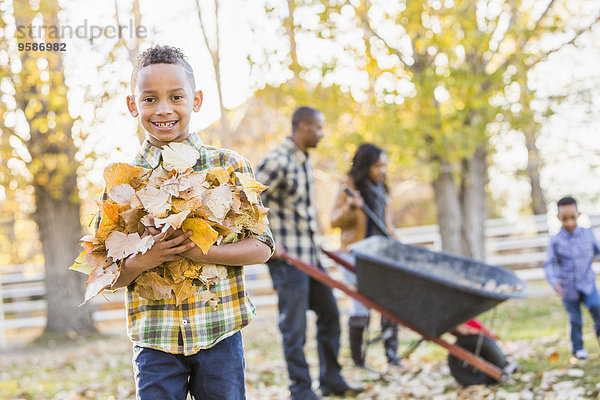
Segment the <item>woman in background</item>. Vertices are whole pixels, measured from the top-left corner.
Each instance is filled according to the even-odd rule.
[[[363,204],[367,205],[386,226],[387,233],[393,236],[393,229],[390,216],[388,211],[389,193],[386,183],[386,173],[387,157],[381,148],[369,143],[365,143],[358,148],[354,156],[348,178],[343,184],[336,198],[331,215],[331,226],[341,228],[341,250],[347,253],[349,245],[370,236],[381,235],[387,235],[379,227],[368,218],[361,208]],[[364,355],[362,343],[365,329],[369,322],[369,310],[359,302],[353,299],[353,309],[349,321],[349,337],[352,358],[356,366],[364,366]],[[397,334],[398,330],[397,325],[382,316],[381,321],[382,336],[386,355],[390,365],[398,365],[401,360],[396,356],[398,344]],[[346,277],[350,284],[356,284],[356,275],[347,272]]]

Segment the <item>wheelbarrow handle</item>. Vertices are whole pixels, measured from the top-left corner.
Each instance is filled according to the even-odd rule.
[[[360,208],[366,215],[377,227],[387,238],[391,236],[386,225],[374,212],[369,206],[363,203],[363,204]],[[352,191],[348,186],[344,186],[344,190],[347,195],[353,198],[355,194]]]
[[[453,355],[479,369],[489,376],[499,381],[507,378],[506,373],[495,365],[454,344],[452,344],[440,338],[436,338],[428,335],[414,327],[393,313],[342,283],[332,278],[324,271],[303,261],[291,256],[283,251],[280,257],[312,278],[332,288],[338,289],[353,298],[359,301],[369,308],[374,309],[388,319],[398,324],[405,326],[419,334],[426,340],[433,342],[445,348]]]
[[[337,263],[349,271],[353,273],[356,273],[356,269],[354,264],[343,258],[336,253],[337,252],[327,250],[322,247],[320,248],[321,252],[328,256],[330,258]]]

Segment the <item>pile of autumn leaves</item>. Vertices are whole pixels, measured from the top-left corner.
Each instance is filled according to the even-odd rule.
[[[242,240],[252,234],[262,234],[267,226],[267,209],[259,205],[259,195],[266,187],[253,179],[251,175],[222,168],[212,168],[197,173],[192,170],[199,157],[198,150],[186,144],[174,142],[162,149],[163,163],[153,170],[120,163],[111,164],[103,171],[108,199],[98,203],[101,215],[100,224],[95,234],[83,237],[81,241],[84,249],[71,268],[90,275],[86,285],[85,302],[109,287],[117,280],[122,265],[127,257],[146,252],[154,243],[154,236],[145,234],[146,227],[154,227],[164,232],[171,228],[175,230],[192,231],[191,240],[206,254],[211,246]],[[214,309],[219,299],[209,288],[228,277],[228,269],[223,266],[195,263],[185,257],[182,261],[167,262],[143,273],[135,280],[135,291],[144,298],[151,300],[165,299],[174,296],[178,305],[198,291],[202,299]]]

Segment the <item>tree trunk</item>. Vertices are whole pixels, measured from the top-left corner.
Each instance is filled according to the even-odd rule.
[[[456,254],[461,254],[462,250],[461,245],[461,228],[462,222],[458,191],[454,181],[452,172],[448,165],[442,165],[442,170],[433,182],[434,195],[436,205],[437,217],[442,243],[442,250]]]
[[[43,187],[35,184],[36,211],[34,215],[39,229],[45,263],[45,277],[47,308],[47,322],[46,331],[55,332],[65,332],[74,331],[80,334],[85,334],[95,331],[91,313],[93,307],[89,304],[78,306],[83,302],[85,275],[68,269],[82,249],[76,244],[83,234],[80,223],[80,206],[79,201],[72,201],[71,196],[77,196],[76,176],[70,176],[65,183],[61,196],[57,199]]]
[[[20,52],[21,64],[20,76],[12,78],[16,90],[15,99],[19,108],[27,114],[30,130],[30,138],[25,143],[31,157],[28,168],[32,177],[36,207],[34,217],[38,226],[44,259],[47,308],[47,324],[45,332],[67,333],[71,331],[81,334],[85,334],[95,331],[92,316],[92,306],[79,306],[84,300],[84,275],[68,269],[81,250],[77,244],[82,235],[77,179],[77,169],[79,164],[75,159],[76,150],[71,136],[73,121],[68,112],[67,87],[65,83],[62,52],[44,52],[44,58],[48,61],[49,89],[47,93],[42,90],[43,86],[36,63],[30,63],[34,53]],[[42,2],[35,11],[27,2],[15,2],[15,20],[18,25],[27,26],[37,14],[41,14],[45,24],[60,27],[58,17],[61,10],[57,1]],[[31,104],[40,105],[37,109],[32,110]],[[46,43],[55,41],[47,36]],[[53,126],[48,122],[53,118]]]
[[[486,206],[487,164],[486,158],[487,154],[485,147],[485,143],[478,148],[470,159],[465,159],[463,163],[463,168],[461,180],[461,192],[460,197],[462,216],[461,236],[462,248],[462,253],[467,256],[475,259],[483,261],[485,257],[485,234]]]
[[[526,144],[528,152],[528,163],[525,171],[530,182],[531,188],[531,208],[534,214],[546,214],[547,212],[546,202],[541,184],[540,173],[541,165],[541,161],[536,143],[537,135],[535,131],[525,131]]]

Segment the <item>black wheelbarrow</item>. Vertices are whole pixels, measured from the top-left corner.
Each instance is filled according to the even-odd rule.
[[[355,266],[334,252],[323,250],[326,255],[348,269],[355,267],[357,278],[357,291],[332,278],[323,271],[286,254],[281,256],[306,274],[330,287],[338,289],[389,319],[416,332],[424,339],[435,343],[447,349],[449,367],[454,378],[463,385],[484,384],[503,381],[518,367],[517,363],[507,363],[503,353],[494,340],[484,329],[478,329],[479,334],[469,334],[459,327],[479,314],[510,298],[522,298],[528,294],[528,286],[511,271],[463,257],[403,244],[389,237],[374,236],[353,244],[351,251],[356,261]],[[454,344],[439,337],[447,331],[458,338]]]

